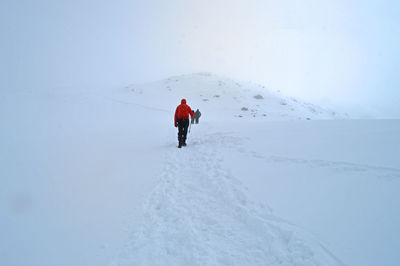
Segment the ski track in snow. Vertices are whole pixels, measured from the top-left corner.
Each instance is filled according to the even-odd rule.
[[[237,150],[242,153],[247,153],[258,159],[264,160],[265,163],[278,163],[287,164],[287,163],[300,165],[304,165],[311,168],[328,168],[332,169],[336,171],[345,172],[362,172],[367,173],[378,178],[389,180],[400,179],[400,169],[388,167],[374,166],[373,165],[359,164],[354,163],[337,161],[321,160],[312,160],[300,158],[293,158],[273,155],[269,156],[264,156],[256,152],[252,151],[247,151],[244,149]]]
[[[171,113],[171,111],[169,110],[158,108],[150,106],[137,103],[129,101],[124,100],[116,99],[109,97],[106,98],[106,99],[113,102],[126,105],[132,105],[140,107],[146,109],[154,111],[164,112],[169,113]]]
[[[283,220],[274,216],[269,208],[251,201],[247,198],[245,188],[230,172],[222,167],[222,160],[218,148],[223,147],[235,147],[241,139],[220,133],[191,139],[188,147],[168,151],[164,170],[160,177],[159,183],[149,197],[143,209],[142,219],[122,252],[112,265],[126,266],[131,265],[308,265],[343,265],[340,261],[316,241],[308,236],[304,238],[304,232],[297,233],[296,228]]]

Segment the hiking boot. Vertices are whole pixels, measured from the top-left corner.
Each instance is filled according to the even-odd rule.
[[[186,146],[188,145],[184,142],[183,141],[182,146]]]
[[[181,148],[182,146],[182,144],[180,144],[179,143],[178,148]]]

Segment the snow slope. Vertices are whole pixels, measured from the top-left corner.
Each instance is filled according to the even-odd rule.
[[[126,86],[132,93],[129,99],[138,104],[145,102],[151,103],[155,99],[162,98],[164,101],[157,101],[157,107],[168,111],[171,108],[170,103],[176,101],[183,97],[190,99],[191,104],[195,106],[200,106],[202,110],[214,115],[208,119],[217,118],[215,119],[220,120],[219,113],[225,119],[233,117],[240,118],[251,118],[269,120],[281,120],[330,119],[344,118],[346,115],[337,113],[333,111],[290,97],[285,96],[278,92],[272,92],[263,86],[249,82],[240,82],[224,77],[209,73],[195,73],[197,74],[184,75],[171,77],[167,79],[147,84]],[[124,100],[128,99],[125,93]]]
[[[175,77],[162,81],[114,90],[96,88],[44,91],[30,90],[2,93],[0,99],[0,119],[3,129],[0,133],[0,174],[2,178],[0,209],[5,215],[0,224],[2,265],[290,265],[396,265],[400,258],[396,249],[399,245],[400,201],[398,193],[400,186],[399,146],[400,122],[396,120],[339,120],[329,111],[304,103],[269,92],[255,85],[237,82],[209,74],[196,74]],[[187,98],[191,107],[202,111],[201,124],[192,126],[187,148],[176,150],[176,130],[173,126],[173,113],[182,96]],[[253,98],[260,93],[264,99]],[[280,104],[283,98],[288,105]]]
[[[283,219],[276,217],[268,207],[250,200],[245,187],[228,168],[223,167],[222,163],[224,156],[220,151],[222,147],[235,150],[241,139],[222,132],[215,133],[207,126],[198,131],[199,137],[191,138],[189,147],[182,150],[174,149],[166,153],[164,168],[160,176],[159,184],[152,192],[144,207],[142,220],[123,253],[113,265],[342,265],[339,259],[333,256],[323,245],[306,233]]]

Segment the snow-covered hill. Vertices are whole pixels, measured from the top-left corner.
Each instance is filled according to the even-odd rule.
[[[343,265],[395,265],[400,259],[397,249],[400,244],[399,236],[400,145],[398,141],[400,126],[399,120],[363,120],[335,119],[331,113],[304,103],[270,93],[264,88],[206,74],[196,74],[177,77],[149,84],[128,86],[117,90],[101,89],[35,90],[1,93],[0,102],[0,157],[2,184],[0,188],[0,207],[4,217],[0,219],[2,264],[11,266],[28,265],[36,266],[137,265]],[[176,129],[172,124],[175,108],[182,97],[188,98],[188,104],[203,111],[199,125],[193,125],[185,148],[177,149]]]
[[[147,102],[157,108],[169,110],[172,102],[178,102],[182,98],[187,98],[193,108],[198,107],[206,113],[211,114],[219,119],[219,115],[224,115],[224,119],[228,119],[232,117],[241,118],[256,118],[266,120],[286,120],[335,119],[346,118],[347,116],[321,107],[310,103],[304,102],[295,98],[282,95],[280,92],[274,92],[261,85],[256,84],[249,82],[237,81],[210,73],[195,73],[197,74],[184,75],[171,77],[164,80],[146,84],[128,86],[125,88],[134,94],[128,97],[133,101],[139,103],[143,101]]]

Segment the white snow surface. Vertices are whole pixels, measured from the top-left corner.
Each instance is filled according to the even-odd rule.
[[[237,81],[207,73],[173,77],[149,84],[133,85],[114,90],[95,88],[91,89],[25,90],[0,94],[1,141],[0,160],[0,175],[2,179],[0,209],[4,215],[0,222],[0,252],[2,265],[110,265],[114,266],[145,265],[395,265],[399,262],[400,186],[400,167],[399,120],[353,120],[344,115],[292,98],[273,93],[259,85]],[[186,98],[190,107],[201,110],[200,124],[191,126],[187,147],[177,150],[176,129],[173,125],[173,114],[181,98]]]
[[[318,242],[288,222],[274,216],[269,208],[255,203],[246,196],[248,192],[243,183],[236,179],[229,169],[222,167],[223,156],[220,152],[222,148],[234,151],[240,144],[240,139],[225,133],[211,133],[206,124],[201,131],[201,137],[194,137],[190,142],[190,149],[179,150],[175,149],[167,153],[163,170],[158,185],[152,192],[144,207],[142,220],[116,265],[342,265],[342,263],[330,253]]]

